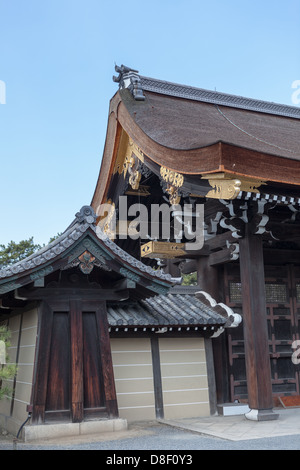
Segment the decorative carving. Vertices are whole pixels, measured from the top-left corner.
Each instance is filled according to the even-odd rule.
[[[137,190],[139,187],[139,183],[141,178],[141,174],[139,171],[135,170],[129,172],[131,173],[129,178],[129,182],[132,188],[132,189]]]
[[[139,170],[139,160],[135,155],[132,151],[130,155],[126,154],[123,166],[124,175],[126,176],[127,172],[129,173],[129,184],[131,185],[132,189],[136,190],[139,188],[139,184],[141,177],[141,173]]]
[[[209,178],[208,180],[209,184],[214,188],[206,194],[206,198],[210,198],[230,200],[235,199],[238,195],[241,189],[241,181],[237,179],[233,179],[226,180],[228,179]]]
[[[231,231],[234,238],[242,238],[244,234],[244,229],[245,225],[248,221],[248,214],[247,212],[248,208],[248,204],[243,202],[239,201],[239,203],[233,203],[233,201],[227,201],[221,200],[220,202],[224,204],[227,208],[229,212],[229,217],[224,217],[220,219],[220,226]]]
[[[94,256],[92,256],[90,252],[86,250],[82,255],[78,258],[80,262],[79,264],[80,270],[81,270],[83,274],[90,274],[92,271],[94,267],[94,263],[96,259]]]
[[[151,186],[139,185],[139,189],[135,190],[131,188],[126,190],[125,194],[128,195],[133,195],[143,197],[149,196],[151,194],[149,190]]]
[[[268,211],[274,208],[277,204],[276,202],[270,203],[264,199],[259,199],[254,203],[254,208],[253,212],[254,214],[251,222],[253,229],[253,233],[258,234],[268,233],[272,236],[275,240],[277,238],[272,234],[271,230],[267,230],[267,226],[269,219]]]
[[[182,187],[182,186],[184,182],[184,176],[181,174],[162,166],[160,169],[160,174],[164,181],[177,188]]]
[[[175,205],[180,203],[181,195],[181,188],[183,184],[184,180],[184,176],[181,174],[169,169],[165,167],[160,167],[160,174],[162,178],[161,181],[161,185],[163,189],[169,196],[169,201],[170,205]]]
[[[180,203],[181,198],[179,194],[178,188],[175,187],[169,184],[167,184],[166,191],[169,195],[169,201],[170,205],[176,205]]]
[[[141,246],[141,256],[145,258],[160,258],[171,259],[180,256],[185,255],[186,251],[184,249],[185,243],[158,242],[160,241],[151,241]]]
[[[92,207],[90,206],[83,206],[80,210],[80,211],[75,214],[75,216],[78,222],[82,223],[83,222],[87,222],[85,223],[91,224],[95,223],[97,217]]]
[[[120,89],[124,88],[128,88],[131,92],[134,98],[139,101],[144,101],[145,99],[141,85],[141,81],[139,76],[138,71],[124,65],[119,66],[115,65],[115,71],[120,75],[116,76],[113,76],[113,81],[119,83],[119,87]]]

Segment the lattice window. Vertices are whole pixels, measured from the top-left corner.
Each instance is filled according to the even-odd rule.
[[[230,282],[229,285],[229,294],[230,302],[235,303],[241,303],[242,301],[241,283],[239,282]]]
[[[286,284],[272,283],[267,283],[265,287],[266,291],[266,302],[269,303],[286,303],[287,301],[287,289]]]
[[[300,303],[300,284],[296,284],[296,294],[297,302]]]
[[[287,303],[287,288],[286,284],[272,283],[267,283],[265,287],[266,293],[266,303]],[[229,282],[229,296],[230,302],[235,303],[242,303],[242,290],[240,282]],[[297,286],[297,298],[300,303],[300,283]]]

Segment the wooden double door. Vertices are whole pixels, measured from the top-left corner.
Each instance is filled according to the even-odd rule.
[[[118,413],[112,363],[105,301],[86,301],[71,298],[67,300],[53,301],[43,301],[40,310],[40,318],[38,352],[36,364],[36,376],[33,394],[33,422],[63,421],[78,422],[89,419],[108,417],[117,417]]]
[[[268,339],[271,370],[272,392],[274,397],[300,394],[300,366],[292,361],[293,347],[293,342],[300,339],[300,267],[291,265],[284,266],[265,266],[266,318],[268,329]],[[242,323],[238,328],[227,329],[228,367],[230,400],[241,399],[247,399],[247,389],[243,329]],[[233,310],[242,315],[242,297],[238,266],[228,266],[226,267],[225,284],[225,291],[226,301]]]

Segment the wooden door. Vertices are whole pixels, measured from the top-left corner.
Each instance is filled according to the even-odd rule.
[[[299,379],[299,365],[293,363],[291,357],[293,352],[292,343],[299,338],[300,331],[299,327],[300,305],[300,267],[288,266],[265,266],[266,314],[266,318],[268,326],[268,339],[271,370],[272,392],[274,397],[289,395],[296,395],[300,394]],[[247,399],[247,388],[243,331],[242,323],[239,327],[227,330],[230,395],[231,401]],[[238,313],[242,314],[242,302],[241,285],[238,270],[234,267],[227,267],[225,276],[226,292],[226,302]]]
[[[33,422],[45,422],[61,420],[67,421],[80,422],[85,419],[111,417],[116,417],[118,414],[112,364],[105,301],[83,301],[70,299],[69,301],[54,302],[48,301],[42,303],[40,325],[38,355],[36,365],[36,378],[33,395]]]

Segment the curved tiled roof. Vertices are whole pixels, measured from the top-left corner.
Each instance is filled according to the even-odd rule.
[[[218,304],[211,299],[209,295],[201,290],[199,293],[199,287],[189,288],[175,287],[170,290],[168,294],[157,296],[133,303],[120,303],[112,304],[107,306],[108,314],[108,322],[111,327],[126,327],[130,328],[147,327],[197,327],[212,326],[217,325],[225,327],[231,326],[235,326],[240,323],[241,318],[228,307],[223,304]]]
[[[76,242],[85,237],[89,232],[93,234],[94,238],[101,249],[98,257],[105,263],[109,263],[109,259],[117,259],[122,267],[120,269],[120,273],[126,277],[137,279],[144,277],[149,278],[157,283],[161,283],[163,287],[169,287],[175,283],[172,277],[161,270],[155,270],[135,258],[120,248],[101,231],[100,227],[96,226],[96,215],[91,206],[83,206],[76,215],[74,220],[64,233],[51,243],[28,257],[12,265],[0,269],[0,294],[7,292],[11,289],[16,287],[21,278],[29,274],[33,280],[36,272],[40,272],[41,275],[46,274],[51,267],[51,263],[60,257],[68,257],[71,249],[76,246]],[[93,242],[85,242],[87,248]],[[9,282],[13,279],[14,283]],[[159,284],[156,286],[159,290]]]

